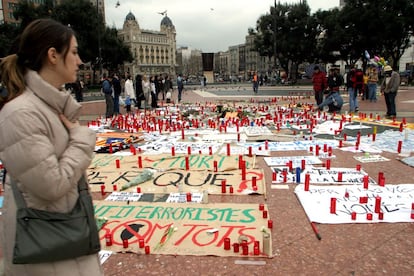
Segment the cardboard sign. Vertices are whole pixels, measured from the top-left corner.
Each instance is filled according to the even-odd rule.
[[[265,179],[263,170],[259,169],[246,169],[245,176],[243,180],[243,170],[231,170],[214,172],[206,170],[202,171],[194,170],[152,170],[152,177],[142,183],[123,189],[132,183],[143,173],[143,169],[114,169],[107,168],[96,170],[88,170],[88,181],[93,192],[100,192],[103,186],[105,192],[111,192],[124,190],[130,192],[136,192],[138,187],[142,193],[173,193],[202,192],[206,190],[210,194],[246,195],[249,194],[265,194]],[[223,193],[223,181],[225,181],[225,190]]]
[[[230,203],[196,204],[188,204],[132,202],[128,203],[112,201],[94,201],[95,207],[95,216],[104,217],[109,220],[100,231],[100,237],[102,244],[102,249],[118,252],[132,252],[140,254],[201,255],[249,257],[267,257],[272,255],[272,241],[270,237],[271,229],[268,228],[268,210],[266,204],[234,204]]]

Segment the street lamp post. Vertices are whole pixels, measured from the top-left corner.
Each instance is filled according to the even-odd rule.
[[[103,72],[102,63],[102,58],[101,41],[101,33],[99,24],[98,23],[98,28],[97,32],[98,38],[98,57],[99,75],[99,80],[102,76],[102,70]],[[96,8],[98,17],[99,19],[99,0],[96,0]]]

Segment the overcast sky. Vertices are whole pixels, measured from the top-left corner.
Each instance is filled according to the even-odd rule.
[[[122,28],[123,23],[127,14],[131,11],[135,16],[141,29],[160,31],[160,23],[163,17],[163,15],[157,13],[167,10],[167,14],[175,26],[177,35],[177,47],[186,46],[206,52],[228,51],[228,47],[244,43],[249,27],[255,28],[257,19],[262,15],[270,12],[270,6],[274,5],[274,0],[138,0],[119,0],[120,6],[116,8],[114,7],[118,0],[105,0],[106,18],[107,25]],[[319,9],[326,10],[339,6],[339,0],[307,0],[308,4],[311,8],[312,14]],[[299,3],[301,0],[276,0],[281,3]]]

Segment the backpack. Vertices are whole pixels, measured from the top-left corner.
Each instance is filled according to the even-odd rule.
[[[108,82],[110,81],[105,79],[102,83],[102,92],[105,94],[112,94],[112,86],[110,82]]]
[[[364,75],[362,71],[363,70],[357,70],[355,73],[355,82],[359,84],[364,82]]]
[[[357,70],[355,73],[355,81],[353,87],[358,89],[362,89],[364,81],[364,75],[362,71],[363,70]]]

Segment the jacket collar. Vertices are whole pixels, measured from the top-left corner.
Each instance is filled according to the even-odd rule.
[[[64,114],[68,119],[72,121],[78,119],[80,112],[81,105],[70,95],[70,93],[64,90],[60,91],[42,79],[37,72],[29,69],[25,76],[26,86],[27,84],[27,89],[31,90],[35,95],[53,109],[59,114]]]

